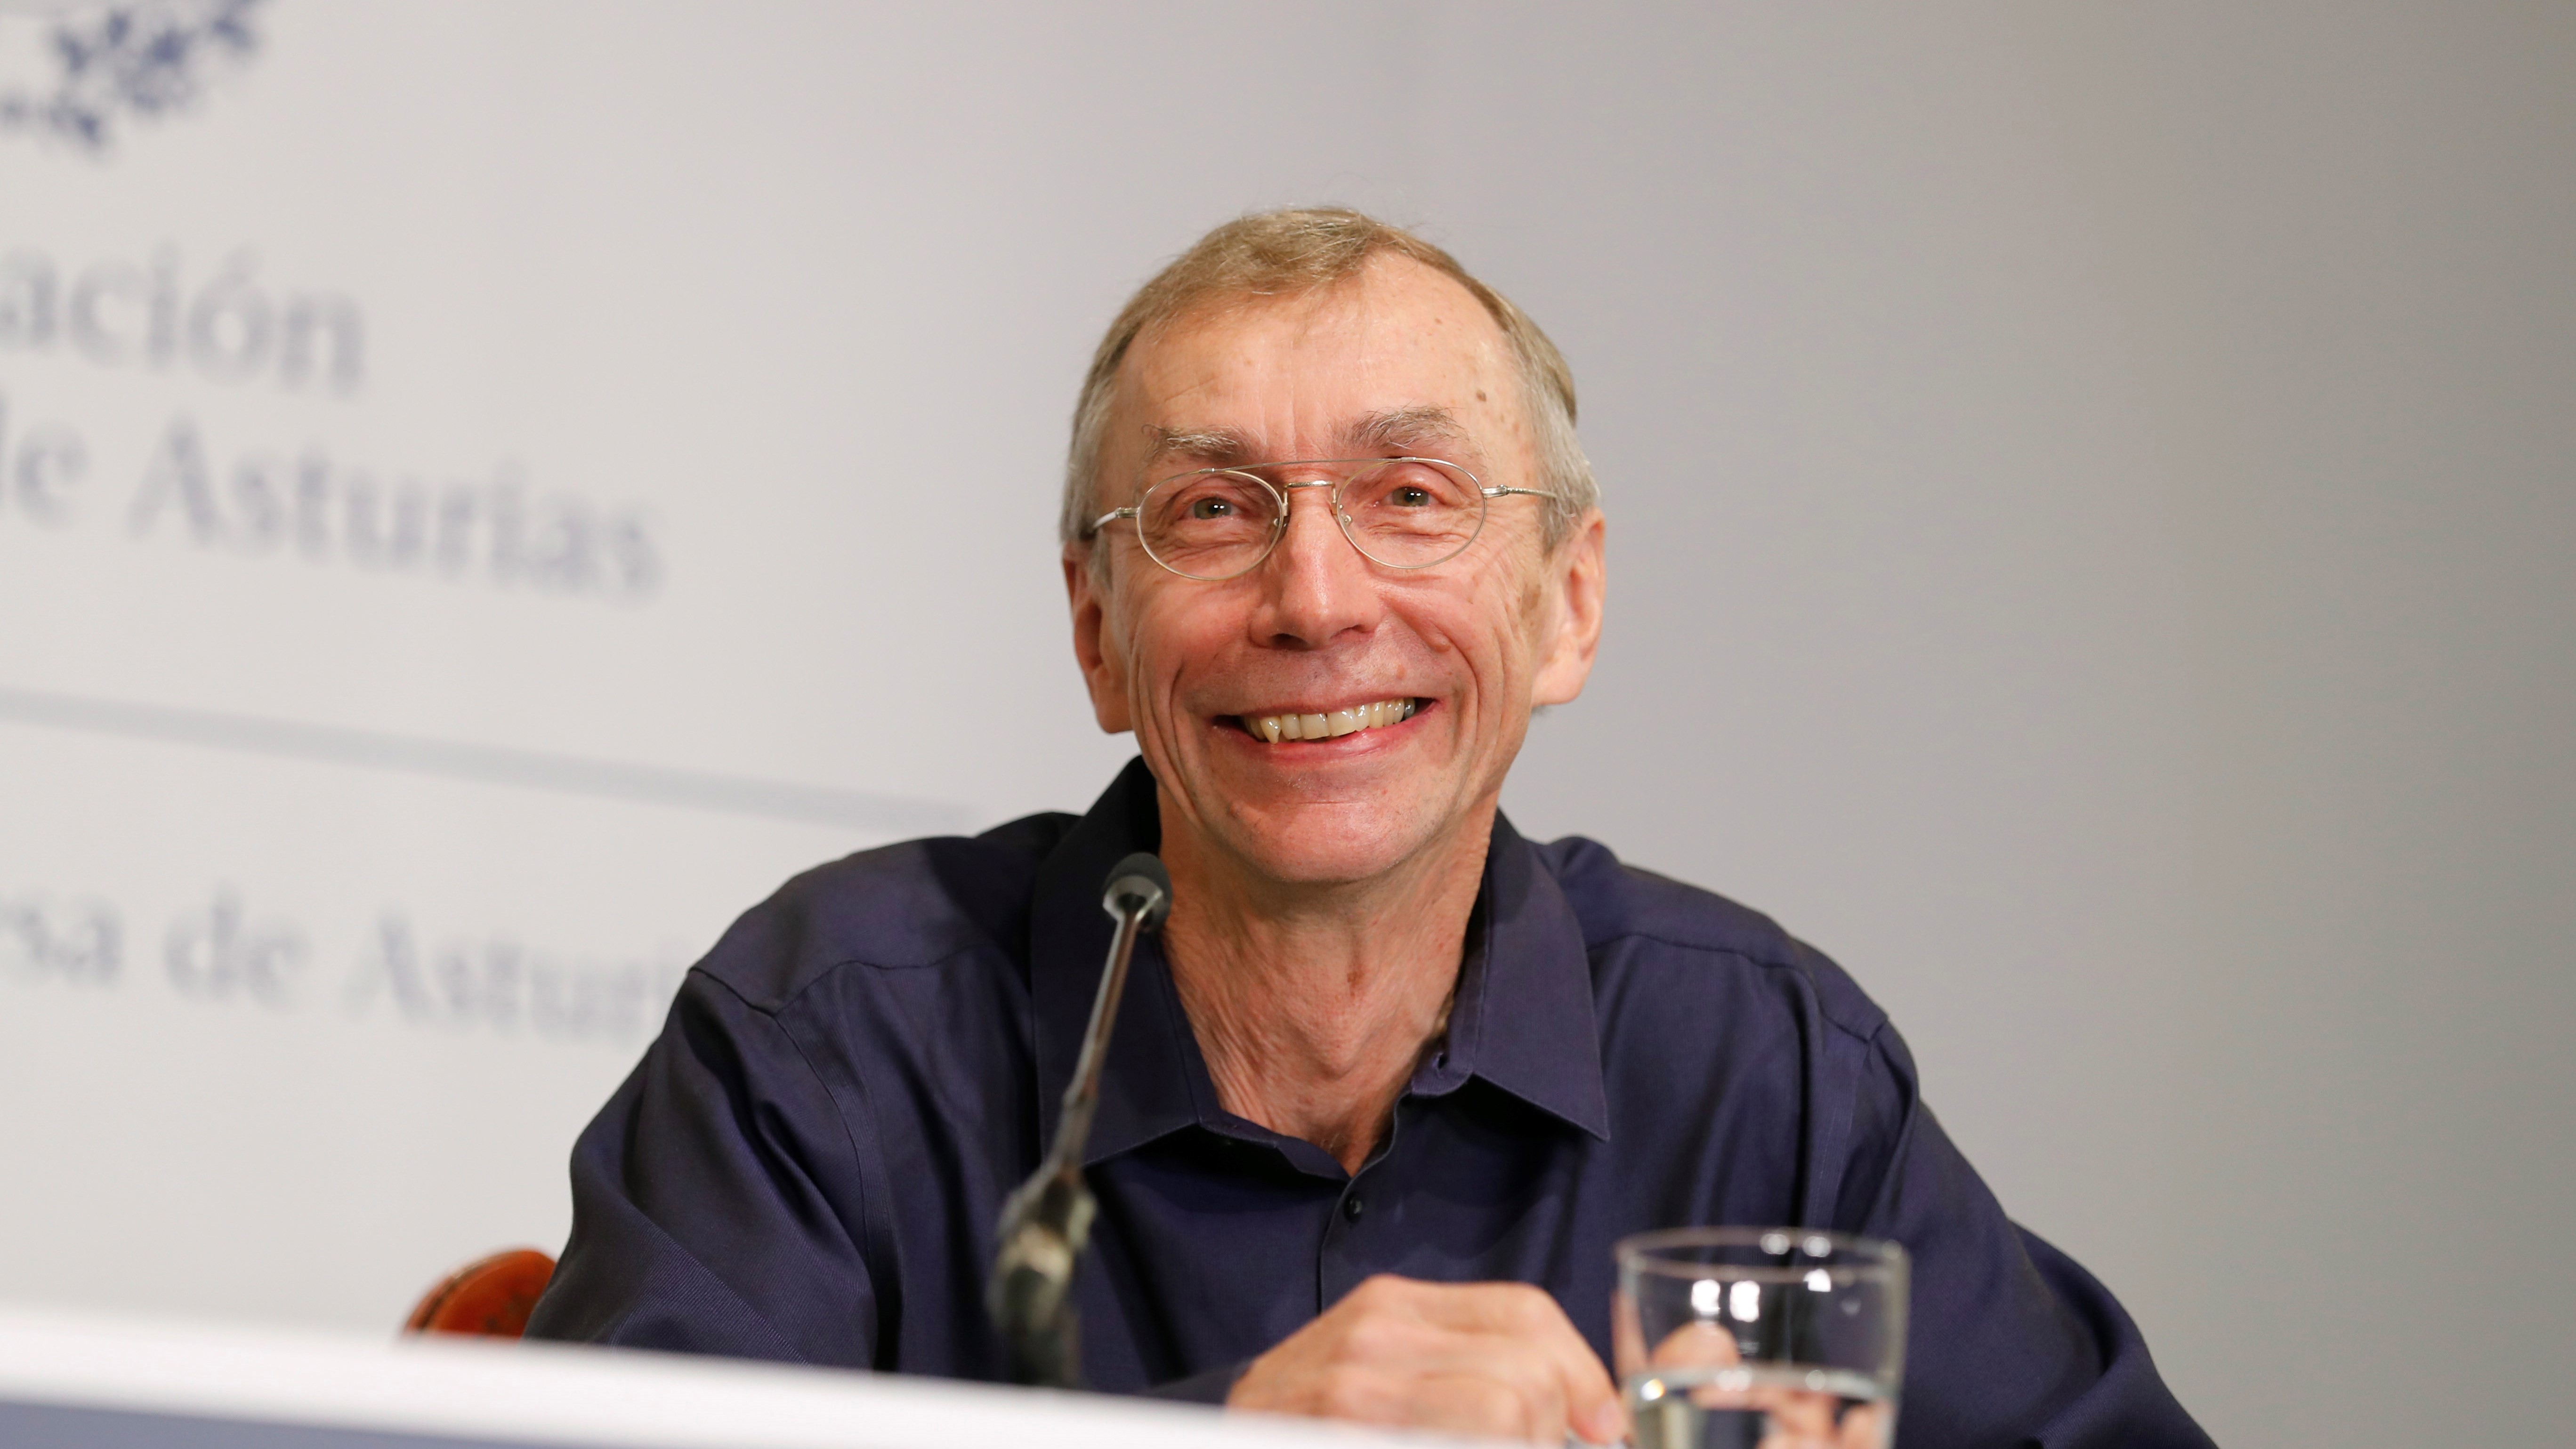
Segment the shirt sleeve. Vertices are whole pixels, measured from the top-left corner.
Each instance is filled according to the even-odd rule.
[[[876,1367],[878,1303],[857,1239],[860,1203],[836,1201],[824,1184],[856,1184],[863,1179],[841,1108],[780,1022],[701,971],[685,980],[663,1032],[576,1144],[570,1167],[575,1219],[557,1272],[529,1321],[529,1337],[850,1367]]]
[[[1904,1245],[1912,1261],[1911,1306],[1898,1436],[1900,1449],[1979,1445],[2027,1445],[2050,1449],[2210,1449],[2211,1441],[2165,1387],[2131,1318],[2106,1289],[2063,1253],[2013,1224],[1916,1094],[1913,1063],[1895,1029],[1883,1025],[1873,1039],[1854,1105],[1847,1172],[1837,1226]]]

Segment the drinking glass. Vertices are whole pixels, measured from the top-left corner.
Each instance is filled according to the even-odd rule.
[[[1640,1449],[1888,1449],[1896,1423],[1906,1321],[1908,1263],[1902,1248],[1889,1243],[1804,1228],[1683,1228],[1634,1236],[1616,1244],[1619,1285],[1613,1305],[1614,1354]]]

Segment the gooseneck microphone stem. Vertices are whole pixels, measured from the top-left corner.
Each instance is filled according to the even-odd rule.
[[[1155,855],[1139,852],[1121,860],[1108,877],[1102,905],[1117,923],[1072,1079],[1065,1090],[1053,1143],[1044,1160],[1006,1203],[998,1228],[996,1260],[988,1283],[988,1305],[1004,1340],[1012,1381],[1035,1386],[1077,1387],[1079,1376],[1078,1322],[1069,1291],[1097,1206],[1081,1176],[1098,1097],[1102,1069],[1137,939],[1167,916],[1171,901],[1170,878]]]
[[[1079,1167],[1097,1110],[1100,1080],[1115,1019],[1129,973],[1136,942],[1148,925],[1148,911],[1131,908],[1114,910],[1118,921],[1074,1073],[1063,1097],[1055,1140],[1045,1169],[1075,1172]]]

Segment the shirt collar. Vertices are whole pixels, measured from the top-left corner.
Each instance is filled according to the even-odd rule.
[[[1438,1096],[1475,1076],[1597,1138],[1608,1140],[1608,1119],[1587,951],[1574,912],[1532,849],[1498,813],[1445,1048],[1415,1077],[1415,1092]],[[1141,759],[1133,760],[1041,865],[1032,906],[1030,955],[1041,1152],[1052,1146],[1064,1089],[1071,1080],[1113,930],[1100,901],[1107,871],[1130,851],[1159,848],[1160,824],[1155,782]],[[1158,936],[1140,940],[1113,1033],[1085,1165],[1108,1159],[1193,1124],[1238,1137],[1246,1125],[1221,1108],[1159,948]]]
[[[1140,757],[1129,764],[1041,865],[1032,906],[1030,959],[1041,1151],[1052,1150],[1065,1090],[1073,1075],[1113,934],[1113,923],[1101,904],[1107,873],[1129,852],[1159,848],[1160,823],[1155,782]],[[1085,1164],[1095,1163],[1217,1114],[1217,1104],[1160,951],[1158,935],[1139,940],[1112,1034]]]
[[[1581,926],[1552,872],[1542,868],[1538,854],[1497,811],[1467,953],[1443,1049],[1416,1079],[1417,1092],[1447,1091],[1471,1075],[1597,1138],[1608,1141],[1609,1122],[1589,959]]]

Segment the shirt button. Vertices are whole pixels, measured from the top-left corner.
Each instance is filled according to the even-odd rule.
[[[1365,1200],[1361,1195],[1354,1193],[1344,1198],[1343,1207],[1346,1218],[1356,1223],[1365,1213]]]

